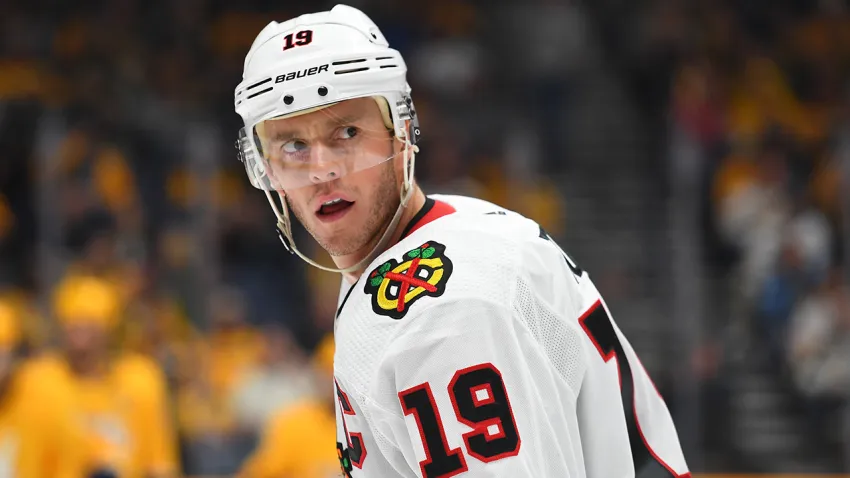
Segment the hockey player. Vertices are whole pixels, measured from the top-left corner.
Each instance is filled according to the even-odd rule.
[[[341,4],[329,11],[306,15],[282,23],[272,22],[258,34],[245,60],[243,79],[235,91],[235,109],[245,122],[236,144],[252,185],[265,191],[286,249],[314,265],[344,275],[335,325],[334,375],[337,399],[337,450],[344,475],[351,477],[583,477],[600,478],[631,477],[651,465],[670,477],[690,476],[668,409],[585,271],[579,268],[533,220],[476,198],[425,195],[414,181],[414,167],[420,131],[403,60],[364,13]],[[302,254],[292,238],[292,214],[333,258],[336,268],[323,267]]]

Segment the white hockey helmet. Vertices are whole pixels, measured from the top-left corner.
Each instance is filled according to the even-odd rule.
[[[282,23],[271,22],[257,36],[245,59],[242,81],[235,90],[235,110],[243,119],[244,127],[240,129],[236,146],[252,186],[264,190],[277,219],[282,241],[288,250],[297,254],[309,263],[326,270],[345,272],[355,270],[373,259],[373,255],[384,247],[398,222],[412,190],[414,155],[420,132],[406,77],[407,68],[399,52],[391,48],[377,26],[361,11],[345,5],[337,5],[329,11],[303,15]],[[344,270],[325,268],[299,253],[292,238],[290,218],[282,190],[300,187],[322,181],[339,179],[338,173],[321,180],[311,173],[309,166],[299,165],[291,174],[271,173],[270,153],[264,149],[263,126],[265,121],[281,119],[318,111],[345,100],[370,97],[375,99],[384,117],[385,126],[393,131],[391,136],[404,143],[404,177],[401,193],[401,204],[391,224],[375,251],[358,264]],[[344,168],[345,174],[377,165],[396,156],[356,153],[352,167]],[[282,200],[279,208],[270,193],[277,192]]]

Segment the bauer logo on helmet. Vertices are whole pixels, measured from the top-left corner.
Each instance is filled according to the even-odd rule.
[[[301,78],[307,76],[312,76],[323,72],[327,72],[329,67],[328,63],[323,65],[311,67],[298,71],[291,72],[277,76],[274,83],[280,83],[286,81],[290,81],[297,78]]]

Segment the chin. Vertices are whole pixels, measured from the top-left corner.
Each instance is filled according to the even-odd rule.
[[[325,250],[330,256],[342,256],[354,253],[358,248],[351,247],[356,238],[347,236],[343,231],[338,231],[334,233],[316,234],[312,234],[315,240],[323,250]]]
[[[359,250],[359,247],[352,247],[350,242],[338,241],[326,241],[319,243],[327,253],[333,257],[338,257],[353,254]]]

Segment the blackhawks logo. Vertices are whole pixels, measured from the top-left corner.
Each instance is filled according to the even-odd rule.
[[[403,318],[412,304],[423,296],[439,297],[444,292],[446,284],[452,272],[452,262],[445,255],[445,246],[432,240],[406,253],[401,262],[391,259],[372,271],[367,280],[364,291],[372,296],[372,307],[375,313],[397,319]]]

